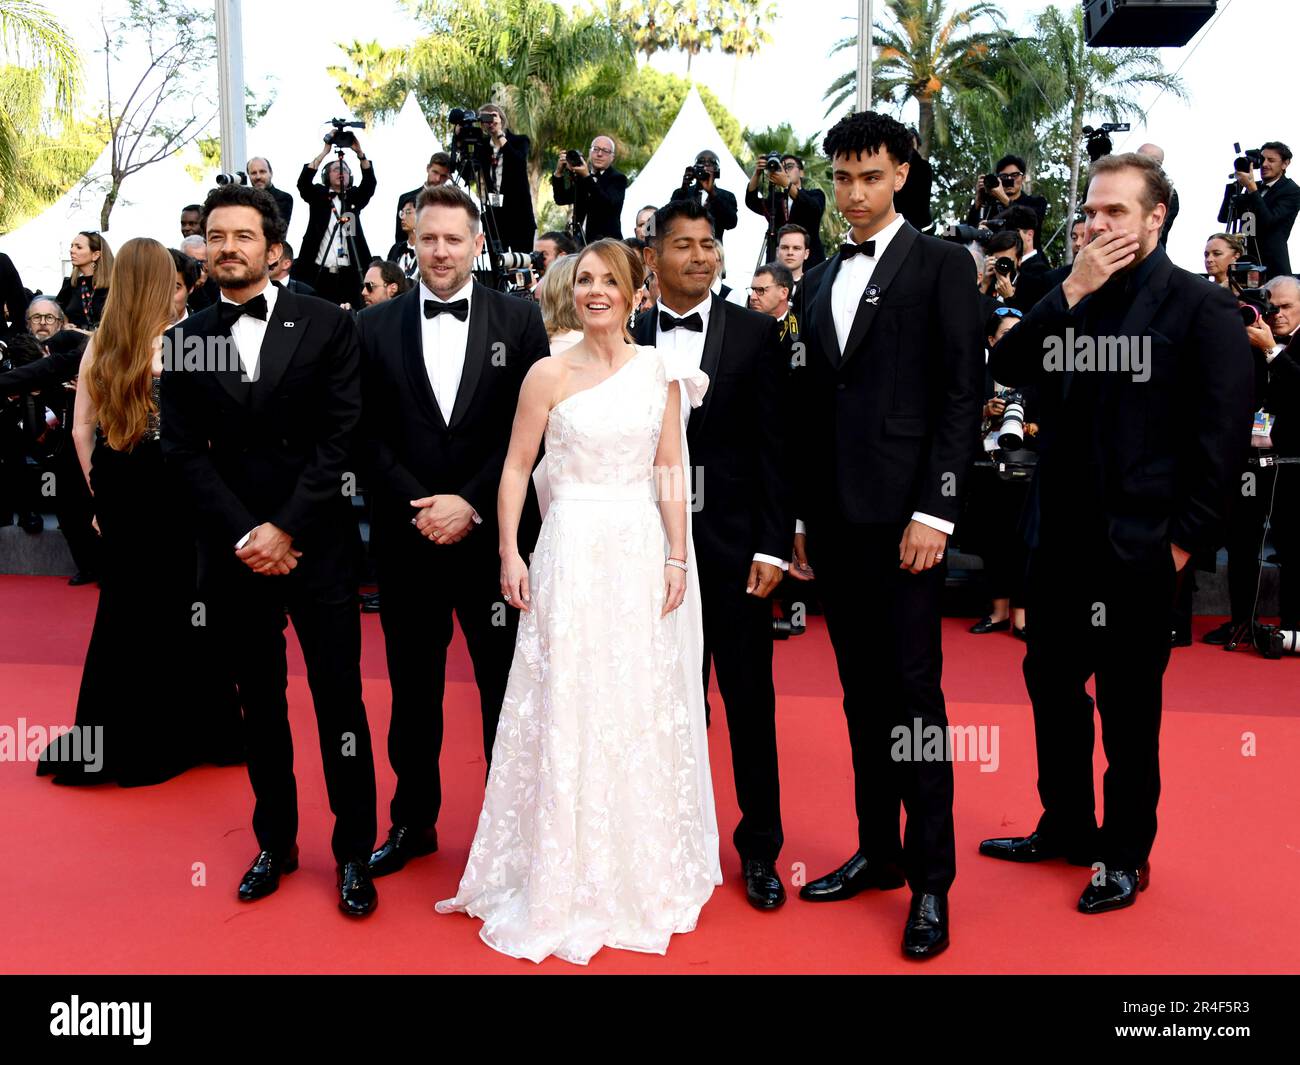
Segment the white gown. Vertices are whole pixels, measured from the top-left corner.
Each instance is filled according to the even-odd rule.
[[[666,542],[652,475],[668,389],[661,356],[654,347],[638,347],[635,356],[601,384],[570,396],[551,410],[545,434],[545,463],[551,498],[530,566],[531,611],[522,615],[478,826],[457,895],[435,904],[439,913],[463,912],[482,919],[481,939],[502,953],[539,962],[550,955],[583,965],[604,946],[663,954],[673,933],[689,932],[721,877],[718,833],[708,758],[701,662],[703,648],[699,588],[690,547],[686,601],[662,620]],[[709,381],[699,372],[683,382],[683,402],[698,407]]]

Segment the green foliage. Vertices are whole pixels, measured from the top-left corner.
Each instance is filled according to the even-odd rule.
[[[615,137],[620,146],[618,167],[633,177],[646,164],[657,149],[682,106],[692,84],[688,79],[642,66],[636,73],[632,86],[632,92],[641,110],[645,133],[638,139],[632,131],[620,131]],[[696,87],[706,110],[730,152],[739,158],[744,155],[744,140],[739,122],[710,89],[697,83]],[[682,161],[684,167],[689,160]]]

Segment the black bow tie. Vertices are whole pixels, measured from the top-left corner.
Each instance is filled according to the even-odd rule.
[[[467,321],[469,302],[467,298],[451,302],[444,302],[425,298],[423,302],[423,314],[426,319],[432,319],[445,312],[451,314],[461,321]]]
[[[871,257],[875,257],[876,240],[872,239],[863,242],[859,244],[846,243],[841,246],[840,253],[842,258],[846,259],[858,254],[863,254]]]
[[[680,326],[690,331],[703,332],[703,324],[701,314],[695,312],[685,317],[677,317],[665,311],[661,310],[659,314],[659,331],[669,331]]]
[[[267,319],[268,308],[264,293],[259,295],[241,304],[223,301],[218,304],[219,323],[224,328],[228,328],[243,315],[247,314],[263,321]]]

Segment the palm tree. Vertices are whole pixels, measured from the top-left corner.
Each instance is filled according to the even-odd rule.
[[[722,13],[722,0],[680,0],[675,5],[674,24],[673,28],[676,48],[687,53],[687,77],[690,77],[691,63],[694,55],[708,48],[718,34]]]
[[[771,43],[773,37],[764,26],[774,23],[776,16],[775,4],[767,0],[727,0],[717,24],[719,46],[722,53],[734,55],[731,103],[735,107],[736,83],[741,59],[755,55],[763,45]]]
[[[1086,116],[1099,115],[1110,121],[1145,116],[1135,98],[1140,90],[1160,90],[1186,100],[1186,92],[1178,75],[1164,71],[1159,55],[1152,49],[1130,48],[1097,49],[1086,46],[1081,9],[1066,15],[1051,6],[1036,17],[1035,23],[1039,62],[1034,71],[1049,94],[1059,93],[1065,100],[1062,110],[1069,113],[1071,146],[1069,204],[1077,204],[1081,162],[1082,127]]]
[[[647,59],[656,52],[673,48],[676,38],[676,4],[671,0],[635,0],[624,10],[619,0],[607,0],[606,13],[611,24],[622,26],[633,42],[636,52],[646,55]]]
[[[433,122],[445,129],[445,109],[458,106],[473,107],[492,99],[507,110],[510,128],[531,137],[529,172],[535,200],[546,164],[562,149],[583,147],[594,130],[618,128],[638,133],[636,100],[628,90],[636,70],[631,42],[600,12],[571,14],[549,0],[428,0],[419,9],[431,32],[405,49],[391,85],[384,87],[394,103],[376,110],[381,114],[398,105],[410,87]]]
[[[74,105],[82,83],[80,61],[71,36],[44,6],[31,0],[0,0],[0,52],[21,66],[29,66],[39,70],[45,81],[54,91],[54,105],[57,116],[66,121],[72,120]],[[20,144],[15,125],[7,111],[0,111],[0,183],[12,176],[18,163]]]
[[[335,78],[341,97],[350,110],[369,125],[377,114],[400,106],[405,96],[395,96],[398,87],[396,76],[400,71],[405,58],[404,48],[386,49],[376,41],[362,42],[355,40],[349,45],[338,45],[347,57],[347,66],[335,65],[327,67],[327,72]]]
[[[1000,99],[1003,93],[987,67],[991,53],[1006,37],[1000,26],[1002,16],[996,4],[982,0],[965,9],[946,12],[946,0],[885,0],[893,21],[892,26],[874,25],[874,42],[878,50],[872,85],[873,99],[896,100],[900,104],[914,98],[919,106],[920,154],[928,155],[932,136],[945,142],[953,102],[964,93],[983,90]],[[836,79],[824,96],[831,99],[827,115],[857,93],[856,69]],[[831,53],[857,47],[857,34],[837,42]],[[980,19],[986,19],[996,27],[987,31],[970,29]]]

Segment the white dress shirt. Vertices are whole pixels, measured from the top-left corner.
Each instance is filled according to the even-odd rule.
[[[846,260],[842,260],[831,289],[831,310],[840,352],[845,350],[854,320],[866,289],[883,254],[904,223],[904,217],[899,215],[874,236],[876,255],[857,254]],[[913,512],[912,519],[950,535],[954,529],[954,523],[922,512]],[[804,532],[803,521],[797,521],[796,533]]]
[[[450,298],[444,301],[425,286],[424,281],[420,283],[420,307],[423,359],[429,381],[445,423],[449,425],[464,369],[469,326],[468,313],[464,322],[448,312],[427,319],[423,314],[424,300],[453,303],[464,298],[472,306],[473,278]]]
[[[241,315],[231,326],[231,336],[239,355],[244,377],[250,381],[256,381],[260,363],[260,353],[268,323],[273,313],[279,289],[268,280],[261,291],[249,297],[254,298],[258,295],[265,295],[267,307],[267,316],[265,321],[247,314]],[[235,543],[235,550],[243,548],[251,535],[251,529]],[[235,304],[222,291],[220,297],[222,303]]]
[[[704,344],[708,329],[712,297],[711,292],[701,303],[680,315],[664,306],[662,301],[657,302],[655,312],[656,345],[663,360],[666,375],[669,380],[679,380],[701,369]],[[665,312],[674,317],[684,318],[698,313],[702,322],[702,329],[698,332],[680,327],[667,331],[660,330],[658,324],[660,312]],[[753,561],[760,561],[788,571],[788,562],[770,555],[755,553]],[[688,424],[691,412],[689,404],[682,402],[683,422]]]
[[[331,194],[329,200],[331,211],[321,243],[316,262],[320,266],[331,272],[337,272],[340,267],[348,265],[350,261],[347,238],[354,235],[354,222],[342,198],[336,194]]]

